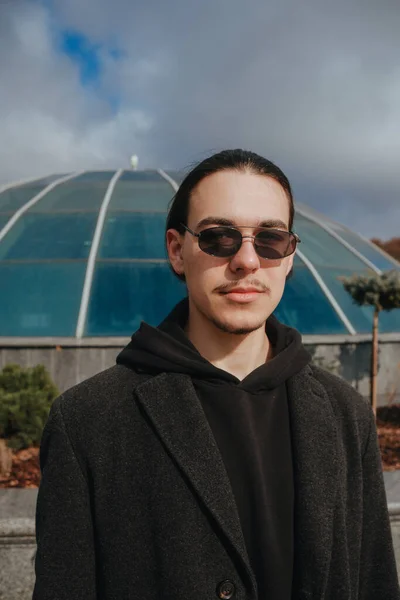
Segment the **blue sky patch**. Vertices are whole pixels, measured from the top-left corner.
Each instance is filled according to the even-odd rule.
[[[112,91],[103,89],[101,83],[101,79],[103,72],[103,66],[102,62],[104,57],[110,58],[116,63],[124,59],[124,52],[120,50],[116,44],[110,43],[93,42],[81,32],[73,29],[67,29],[59,31],[59,49],[64,54],[78,66],[80,74],[80,80],[83,87],[87,87],[94,88],[99,95],[108,103],[112,112],[116,114],[121,104],[121,99],[117,89]]]
[[[101,61],[100,54],[101,46],[98,44],[92,44],[88,38],[79,32],[70,30],[62,32],[61,45],[61,50],[74,61],[79,65],[81,82],[85,85],[95,83],[98,81],[101,75]]]

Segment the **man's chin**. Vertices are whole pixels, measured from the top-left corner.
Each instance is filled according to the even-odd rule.
[[[235,316],[222,318],[218,316],[213,315],[211,319],[212,323],[221,331],[235,335],[247,335],[261,328],[265,327],[265,319],[259,316],[257,318],[256,316],[244,318],[239,316]]]

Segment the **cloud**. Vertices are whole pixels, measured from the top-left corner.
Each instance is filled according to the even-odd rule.
[[[1,80],[7,82],[7,86],[2,86],[0,97],[0,126],[2,133],[0,144],[1,182],[32,176],[76,169],[110,166],[118,166],[124,161],[128,166],[129,148],[152,128],[152,119],[146,112],[131,106],[126,106],[116,114],[108,95],[82,85],[80,61],[71,60],[70,53],[62,53],[59,49],[56,31],[51,15],[45,7],[26,1],[1,6],[0,55],[7,56],[7,61],[2,61],[0,69]]]
[[[1,8],[0,52],[7,51],[8,60],[0,68],[0,78],[9,82],[7,91],[0,96],[0,125],[6,134],[0,143],[1,178],[25,176],[28,168],[43,173],[74,168],[125,165],[133,151],[139,155],[141,166],[183,167],[220,148],[238,146],[254,149],[279,163],[292,179],[297,197],[366,234],[388,237],[399,232],[400,72],[398,63],[400,15],[395,1],[340,0],[330,5],[312,0],[274,0],[269,3],[253,0],[250,4],[232,0],[205,0],[199,4],[178,0],[138,3],[121,0],[48,0],[46,4],[16,1]],[[91,47],[100,48],[98,58],[102,63],[95,89],[82,85],[81,66],[56,47],[55,31],[79,32]]]

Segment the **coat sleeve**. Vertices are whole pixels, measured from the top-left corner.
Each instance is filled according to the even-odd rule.
[[[363,457],[363,521],[361,555],[359,582],[359,600],[400,600],[400,594],[387,502],[382,470],[382,465],[374,414],[371,409],[370,414],[370,430]]]
[[[87,482],[78,462],[66,430],[62,415],[60,397],[54,402],[42,436],[40,452],[40,464],[42,476],[39,488],[36,510],[36,535],[37,549],[35,561],[35,569],[36,579],[33,594],[33,600],[96,600],[95,558],[91,512]]]

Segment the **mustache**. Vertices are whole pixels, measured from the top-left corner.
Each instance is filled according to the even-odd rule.
[[[264,284],[257,280],[249,281],[244,281],[241,280],[233,282],[229,282],[220,286],[216,288],[216,291],[222,293],[228,293],[234,289],[238,287],[254,287],[257,291],[262,292],[270,292],[270,288]]]

